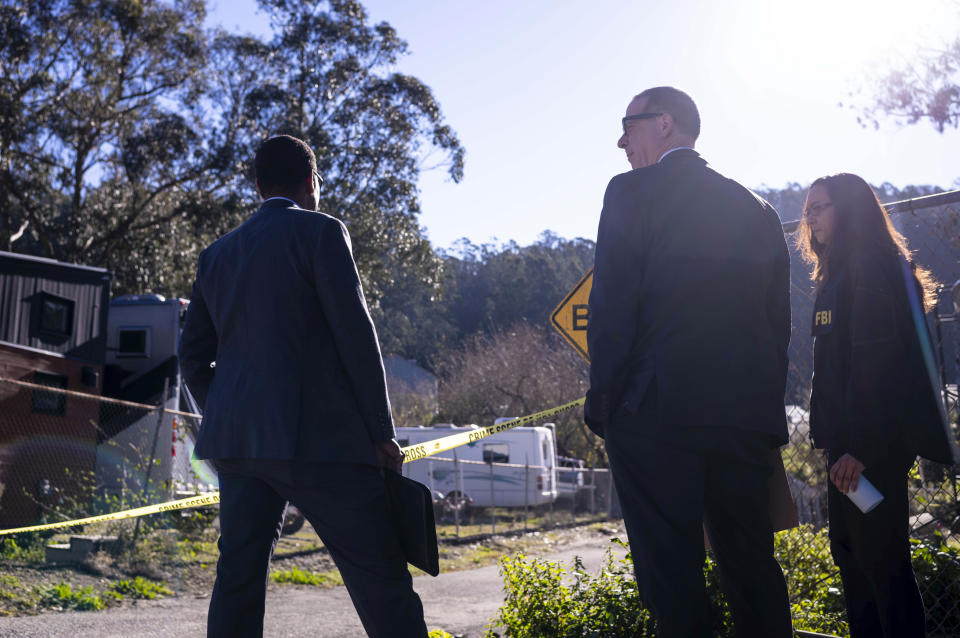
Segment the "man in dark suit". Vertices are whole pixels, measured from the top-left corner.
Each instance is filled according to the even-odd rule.
[[[278,538],[287,501],[297,506],[315,528],[334,560],[369,636],[426,636],[422,607],[388,514],[382,467],[398,471],[403,457],[397,444],[377,336],[365,303],[346,228],[339,220],[316,211],[321,182],[312,150],[302,141],[287,135],[266,140],[255,157],[257,188],[264,201],[255,215],[202,252],[180,345],[180,359],[187,384],[205,412],[195,450],[198,458],[213,459],[219,471],[221,536],[217,574],[208,617],[208,636],[262,636],[265,592],[270,559]]]
[[[634,170],[614,177],[607,187],[598,234],[588,330],[591,385],[584,412],[588,425],[604,439],[622,507],[641,596],[657,618],[660,638],[698,638],[712,635],[704,576],[704,522],[720,568],[725,596],[730,604],[738,636],[773,638],[792,636],[787,593],[782,572],[773,555],[773,537],[767,504],[770,449],[787,442],[784,404],[790,323],[788,254],[777,211],[747,189],[713,171],[693,149],[701,125],[698,110],[688,95],[672,87],[657,87],[637,95],[628,106],[619,143]]]

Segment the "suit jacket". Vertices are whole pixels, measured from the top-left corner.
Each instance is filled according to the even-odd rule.
[[[302,210],[283,198],[266,201],[250,219],[202,251],[180,344],[180,359],[186,382],[205,412],[195,450],[199,458],[289,459],[377,464],[373,444],[394,437],[394,428],[376,332],[368,312],[344,224],[329,215]]]
[[[744,187],[712,170],[694,150],[676,150],[654,165],[618,175],[608,184],[599,226],[588,328],[591,385],[585,408],[586,421],[597,432],[620,410],[636,413],[650,387],[657,389],[658,421],[667,426],[731,426],[766,433],[785,443],[787,438],[784,404],[790,331],[789,256],[778,214],[769,204]]]

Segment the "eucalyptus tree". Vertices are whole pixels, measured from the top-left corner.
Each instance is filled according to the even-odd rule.
[[[286,132],[304,139],[317,152],[319,168],[326,180],[321,195],[321,210],[342,219],[350,230],[355,256],[367,296],[375,312],[383,316],[380,300],[396,291],[404,294],[388,304],[399,320],[415,310],[410,303],[428,303],[440,294],[440,263],[418,222],[420,208],[417,184],[421,170],[444,167],[452,180],[459,181],[463,176],[464,150],[452,129],[445,122],[438,103],[429,87],[417,78],[399,72],[396,67],[408,47],[388,23],[370,24],[362,4],[353,0],[260,0],[260,8],[268,17],[274,36],[268,41],[222,34],[214,48],[225,65],[212,80],[216,85],[213,100],[224,120],[218,129],[233,136],[232,148],[238,160],[248,161],[257,145],[268,136]]]
[[[377,302],[393,289],[405,291],[388,306],[399,320],[440,294],[440,264],[418,223],[419,205],[417,182],[421,169],[443,165],[453,180],[462,178],[464,151],[426,84],[395,69],[407,46],[388,24],[369,25],[363,6],[353,1],[261,1],[275,33],[266,40],[204,29],[204,0],[0,0],[0,248],[111,268],[115,273],[114,291],[187,294],[197,252],[214,237],[239,224],[257,206],[249,168],[256,146],[270,134],[289,133],[305,138],[317,152],[326,180],[322,208],[348,223],[360,272],[375,312],[384,314]]]
[[[0,248],[106,267],[116,271],[115,291],[167,290],[183,285],[183,270],[195,255],[199,238],[192,221],[223,208],[215,195],[223,178],[210,170],[201,109],[207,46],[203,29],[205,10],[202,0],[25,0],[2,0],[0,31]]]
[[[960,34],[938,41],[937,37],[929,37],[910,55],[883,64],[879,73],[869,75],[865,81],[851,91],[849,106],[859,112],[858,120],[861,125],[879,128],[881,119],[892,119],[899,124],[929,123],[941,134],[950,128],[960,128]],[[960,27],[960,0],[952,0],[937,9],[946,9],[941,17]]]

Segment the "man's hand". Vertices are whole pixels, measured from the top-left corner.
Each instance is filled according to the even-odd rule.
[[[844,453],[831,468],[829,474],[831,480],[841,493],[845,494],[849,491],[856,490],[860,476],[865,467],[860,461],[848,453]]]
[[[391,439],[374,445],[379,465],[383,468],[391,470],[395,472],[400,473],[404,455],[396,439]]]

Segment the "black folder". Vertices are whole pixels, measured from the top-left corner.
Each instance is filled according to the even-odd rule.
[[[439,557],[432,499],[430,491],[424,484],[387,469],[385,476],[391,516],[407,562],[432,576],[439,575]]]

